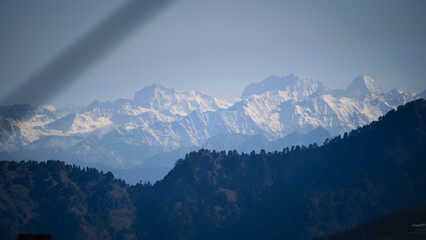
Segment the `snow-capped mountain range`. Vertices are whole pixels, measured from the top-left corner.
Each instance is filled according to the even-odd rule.
[[[374,121],[387,112],[409,101],[426,96],[425,92],[420,94],[406,93],[396,90],[384,92],[370,76],[358,76],[345,90],[331,90],[318,81],[306,78],[300,78],[292,74],[282,77],[272,76],[259,83],[253,83],[246,87],[241,97],[229,99],[215,97],[198,91],[180,91],[155,84],[144,88],[136,93],[134,99],[120,99],[113,102],[103,102],[95,101],[83,108],[69,106],[58,110],[48,106],[37,107],[25,105],[0,106],[0,150],[2,158],[55,158],[100,163],[116,168],[147,164],[156,165],[172,165],[172,162],[162,163],[157,158],[162,153],[204,147],[224,149],[223,142],[229,142],[229,146],[247,151],[247,144],[251,142],[253,146],[269,148],[268,143],[278,142],[290,134],[308,134],[315,130],[322,129],[332,135],[337,135]]]

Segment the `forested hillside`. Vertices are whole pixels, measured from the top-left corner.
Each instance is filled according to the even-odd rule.
[[[0,166],[0,236],[11,240],[19,233],[49,233],[54,235],[58,240],[63,239],[130,239],[134,234],[127,235],[127,231],[132,225],[135,219],[135,209],[133,203],[129,197],[128,188],[123,181],[115,179],[111,173],[104,174],[95,169],[74,167],[59,161],[36,162],[32,161],[24,162],[15,162],[1,161]]]
[[[392,211],[426,204],[426,193],[424,189],[426,178],[426,101],[421,99],[407,104],[389,113],[376,122],[330,140],[320,147],[314,144],[307,146],[297,146],[270,153],[263,151],[259,153],[219,152],[212,150],[202,150],[190,153],[183,159],[177,161],[175,166],[163,180],[153,184],[140,184],[128,187],[124,182],[114,179],[111,173],[103,174],[94,169],[81,169],[56,161],[44,163],[28,162],[2,162],[0,180],[0,224],[2,236],[8,237],[19,232],[38,231],[51,233],[59,239],[83,238],[88,239],[204,239],[307,239],[346,229],[387,214]]]
[[[328,237],[322,236],[313,240],[357,240],[361,239],[366,240],[379,240],[384,239],[389,240],[412,239],[426,239],[426,206],[413,208],[395,211],[387,215],[366,223],[358,225],[343,232],[339,231],[333,233]]]

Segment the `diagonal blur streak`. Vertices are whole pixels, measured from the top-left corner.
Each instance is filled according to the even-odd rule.
[[[136,30],[146,24],[175,0],[128,0],[124,5],[82,37],[58,55],[28,78],[22,85],[2,99],[0,101],[1,104],[14,104],[19,103],[44,104],[96,63],[107,54],[123,40]]]

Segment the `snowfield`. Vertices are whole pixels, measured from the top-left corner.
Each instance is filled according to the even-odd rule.
[[[284,77],[271,76],[259,83],[253,83],[246,87],[241,97],[229,99],[219,98],[197,91],[181,91],[156,84],[146,87],[135,93],[134,99],[120,99],[113,102],[103,102],[95,101],[86,107],[82,108],[68,106],[63,109],[56,109],[51,106],[30,107],[2,106],[0,118],[0,151],[11,154],[29,150],[38,151],[53,157],[72,156],[70,158],[102,163],[112,167],[126,167],[138,165],[160,152],[168,152],[184,148],[199,148],[208,142],[208,147],[215,147],[212,137],[238,133],[238,139],[248,136],[260,136],[268,141],[275,141],[295,132],[305,134],[318,128],[323,128],[332,135],[338,135],[374,121],[392,109],[420,97],[412,93],[405,93],[395,89],[387,93],[380,88],[370,76],[358,76],[345,90],[331,90],[318,81],[306,78],[300,78],[292,74]]]

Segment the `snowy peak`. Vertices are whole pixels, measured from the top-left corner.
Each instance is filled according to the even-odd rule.
[[[416,95],[418,97],[416,98],[421,98],[426,99],[426,90],[424,90],[424,91]]]
[[[385,97],[385,99],[390,105],[395,106],[403,105],[415,98],[415,94],[410,93],[406,93],[400,90],[394,89],[384,95]]]
[[[162,104],[166,103],[167,101],[168,96],[175,95],[176,91],[172,89],[167,88],[162,85],[158,84],[153,84],[153,85],[145,87],[135,93],[135,99],[134,97],[135,102],[138,105],[142,107],[150,109],[151,108],[157,108]]]
[[[376,97],[381,96],[385,92],[376,84],[374,79],[368,76],[364,75],[365,76],[359,76],[354,79],[351,84],[347,87],[346,92],[348,96],[352,98],[363,99],[369,96]]]
[[[181,91],[170,88],[167,88],[158,84],[153,84],[153,85],[146,87],[135,93],[134,105],[149,109],[160,111],[164,113],[169,113],[172,115],[176,115],[185,116],[194,111],[206,112],[207,111],[215,111],[219,109],[224,109],[230,107],[234,102],[231,100],[217,98],[202,92],[196,91]]]
[[[248,96],[253,95],[260,95],[266,92],[274,90],[284,90],[289,86],[295,83],[298,79],[295,75],[291,74],[286,76],[281,77],[275,76],[274,75],[269,77],[265,79],[262,82],[258,83],[253,83],[249,85],[245,88],[241,97],[242,99],[246,99]]]
[[[289,74],[289,75],[281,77],[275,76],[271,76],[265,79],[259,83],[253,83],[246,87],[243,92],[242,98],[245,99],[252,95],[261,95],[268,92],[276,92],[281,95],[287,95],[290,99],[297,100],[301,100],[317,92],[323,93],[329,90],[320,82],[307,78],[299,78],[293,74]]]
[[[260,82],[251,84],[245,88],[242,98],[223,99],[197,91],[181,91],[155,84],[144,88],[135,93],[134,99],[119,99],[112,102],[104,102],[94,101],[86,107],[77,107],[71,106],[57,110],[49,106],[33,107],[28,105],[0,106],[0,151],[16,151],[21,148],[30,150],[42,149],[54,159],[59,152],[64,156],[91,161],[104,161],[113,166],[129,166],[133,164],[139,164],[158,153],[183,148],[197,148],[209,143],[211,148],[238,146],[242,149],[253,148],[252,141],[274,141],[293,133],[304,134],[316,129],[321,128],[334,135],[365,125],[398,106],[417,98],[426,96],[426,92],[417,95],[396,90],[386,93],[368,76],[357,77],[345,90],[330,90],[320,82],[290,74],[282,77],[274,76],[269,77]],[[96,159],[95,155],[102,156]]]

